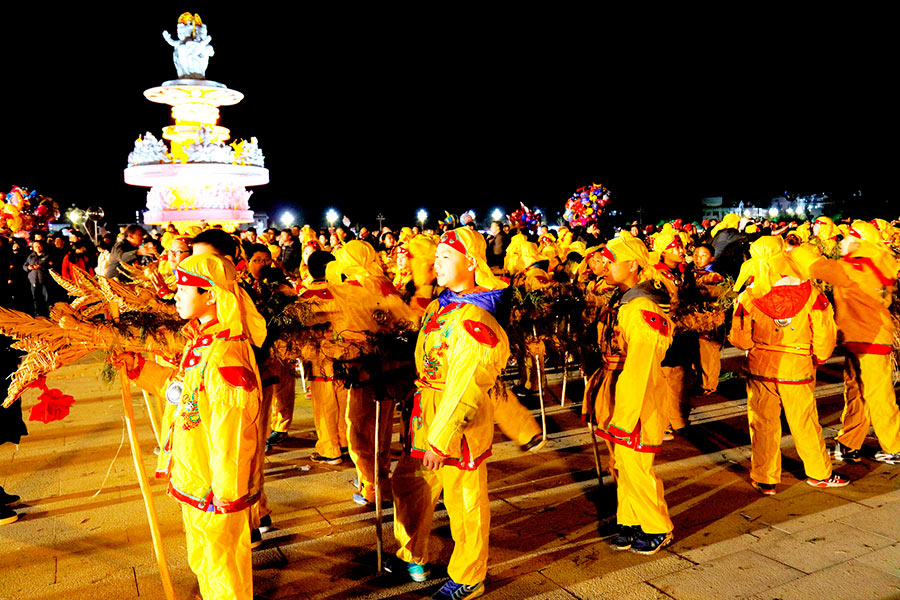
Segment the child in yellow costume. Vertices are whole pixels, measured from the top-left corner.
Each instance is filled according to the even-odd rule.
[[[511,391],[499,386],[489,395],[493,403],[495,421],[504,435],[517,443],[522,451],[529,452],[536,452],[544,446],[543,432],[532,414]],[[418,236],[409,241],[408,246],[410,253],[410,265],[416,290],[409,302],[410,307],[419,319],[443,288],[435,284],[434,262],[437,245],[431,240],[423,236]]]
[[[370,244],[355,239],[345,245],[336,254],[336,261],[328,265],[326,274],[329,281],[337,282],[331,290],[340,306],[341,322],[336,331],[343,337],[360,336],[365,340],[365,333],[378,331],[383,328],[376,320],[376,313],[390,314],[390,320],[414,323],[416,318],[411,309],[404,303],[391,282],[385,276],[377,261],[377,255]],[[376,396],[375,382],[363,366],[350,364],[359,377],[357,381],[348,384],[349,388],[346,417],[349,454],[357,469],[358,492],[353,495],[354,502],[361,505],[372,505],[375,500],[374,478],[375,468],[379,468],[379,480],[387,485],[389,481],[391,429],[394,399],[387,394],[380,398]],[[378,424],[380,449],[376,460],[374,445],[376,401],[382,403],[380,420]],[[382,364],[384,374],[392,370],[392,365]]]
[[[687,425],[684,413],[687,397],[687,371],[698,351],[697,335],[692,332],[680,332],[674,335],[672,344],[662,364],[662,374],[666,383],[663,404],[668,424],[664,439],[669,440],[673,439],[674,433]],[[654,238],[654,255],[658,255],[659,259],[653,266],[657,275],[670,294],[670,305],[674,307],[686,302],[686,296],[692,292],[695,285],[692,271],[685,266],[685,249],[681,236],[668,222]],[[668,306],[663,305],[664,309],[668,310]]]
[[[138,386],[161,395],[177,406],[177,415],[169,429],[157,476],[169,478],[168,494],[181,502],[189,565],[198,578],[203,599],[249,599],[253,597],[248,508],[258,500],[260,492],[259,438],[260,402],[260,382],[251,342],[259,346],[265,337],[265,326],[246,293],[237,285],[235,269],[230,262],[210,253],[184,259],[176,269],[177,281],[176,305],[180,316],[190,320],[183,330],[189,341],[178,369],[163,367],[130,353],[119,354],[113,361],[126,367],[129,376]]]
[[[490,455],[493,435],[493,406],[489,397],[510,354],[506,334],[492,315],[502,298],[504,284],[492,275],[485,259],[486,243],[479,233],[465,227],[445,232],[437,249],[435,268],[438,283],[448,289],[427,308],[416,346],[417,387],[405,451],[392,476],[395,511],[394,533],[400,547],[396,555],[401,563],[394,563],[387,568],[406,570],[415,581],[422,581],[428,576],[425,567],[429,560],[429,543],[434,509],[442,490],[455,544],[448,568],[450,578],[432,598],[442,600],[475,598],[483,593],[487,566],[490,513],[485,459]]]
[[[891,354],[893,339],[893,322],[889,311],[900,267],[891,252],[883,247],[880,233],[872,223],[855,220],[848,230],[848,234],[841,243],[842,260],[830,260],[820,257],[811,249],[805,246],[795,249],[790,255],[792,261],[803,269],[808,269],[809,276],[832,284],[836,308],[836,319],[842,346],[847,357],[844,374],[845,388],[845,405],[842,417],[842,428],[836,438],[835,459],[856,462],[861,458],[860,450],[871,425],[882,448],[874,459],[889,464],[900,464],[900,418],[892,378]]]
[[[720,326],[714,330],[701,332],[698,337],[700,387],[704,395],[709,395],[715,392],[717,388],[721,371],[721,349],[723,345],[724,331],[724,326]],[[727,292],[728,286],[724,277],[713,270],[713,251],[711,246],[707,244],[697,244],[693,252],[693,267],[694,277],[699,290],[708,298],[716,298]]]
[[[752,447],[750,482],[761,494],[772,495],[781,479],[781,414],[782,406],[810,486],[821,488],[846,486],[849,481],[833,473],[819,423],[814,392],[817,364],[830,356],[835,345],[836,331],[832,309],[826,297],[797,272],[784,253],[785,244],[781,237],[765,236],[750,244],[750,259],[743,264],[735,286],[738,291],[752,276],[752,283],[741,295],[735,305],[729,340],[736,347],[748,351],[747,383],[749,424]]]
[[[618,289],[601,315],[598,327],[598,337],[604,361],[603,379],[593,404],[585,407],[586,411],[594,410],[597,426],[594,432],[613,446],[613,460],[617,473],[617,521],[620,533],[611,541],[612,548],[653,555],[673,540],[673,527],[664,498],[663,484],[653,471],[654,454],[660,450],[667,421],[662,400],[665,386],[660,364],[672,340],[673,324],[660,305],[668,301],[668,294],[655,279],[641,282],[645,271],[652,269],[646,247],[640,240],[628,235],[612,239],[601,251],[605,265],[605,280]]]
[[[334,360],[321,348],[318,352],[304,353],[303,360],[308,366],[307,379],[312,399],[314,423],[317,435],[316,450],[309,457],[314,462],[334,465],[341,464],[348,445],[346,413],[347,405],[347,393],[342,382],[334,376]],[[335,260],[332,255],[323,251],[317,251],[308,257],[309,272],[312,279],[299,297],[315,303],[316,310],[323,314],[336,313],[339,309],[329,283],[325,279],[326,265]]]
[[[814,220],[812,229],[814,236],[809,242],[818,247],[822,254],[828,257],[834,257],[838,244],[838,232],[831,218],[824,216],[819,216]]]

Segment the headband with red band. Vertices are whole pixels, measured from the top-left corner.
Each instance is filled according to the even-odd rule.
[[[616,262],[616,258],[614,253],[607,247],[609,246],[605,246],[599,251],[601,256],[605,258],[611,262]]]
[[[465,255],[468,254],[465,246],[458,238],[454,231],[449,231],[441,235],[440,242],[441,244],[445,244],[457,251]]]
[[[176,284],[181,285],[195,287],[200,287],[204,288],[209,287],[214,287],[214,283],[210,280],[202,276],[191,273],[178,268],[175,269],[176,277]]]

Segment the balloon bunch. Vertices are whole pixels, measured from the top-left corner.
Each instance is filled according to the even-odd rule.
[[[536,209],[533,211],[520,202],[520,208],[516,210],[511,214],[507,216],[513,228],[534,231],[541,222],[541,215],[540,211]]]
[[[611,194],[603,185],[592,183],[591,185],[580,188],[567,200],[563,217],[571,227],[584,226],[596,221],[609,203]]]
[[[58,205],[53,199],[39,195],[36,190],[32,191],[18,186],[13,186],[10,191],[0,199],[0,231],[8,231],[12,233],[34,229],[45,229],[50,221],[57,219],[60,215]]]

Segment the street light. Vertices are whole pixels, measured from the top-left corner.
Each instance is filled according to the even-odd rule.
[[[494,221],[499,221],[503,218],[504,214],[502,210],[499,208],[495,208],[491,214],[493,222]]]
[[[326,219],[330,227],[333,227],[336,221],[338,220],[339,216],[338,212],[332,208],[327,211],[326,215]]]
[[[285,211],[280,217],[280,221],[283,227],[289,228],[293,225],[295,218],[293,214],[289,211]]]
[[[420,225],[425,226],[424,225],[428,218],[428,214],[426,210],[424,209],[420,209],[417,213],[417,218],[420,224]]]

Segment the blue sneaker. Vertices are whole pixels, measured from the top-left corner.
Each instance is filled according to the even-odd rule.
[[[431,600],[462,600],[480,597],[484,592],[484,587],[483,582],[473,585],[466,585],[457,583],[450,579],[431,597]]]
[[[652,534],[644,533],[635,538],[630,548],[631,552],[647,555],[652,555],[672,543],[674,537],[672,532],[658,534]]]
[[[385,561],[383,568],[384,572],[401,574],[405,571],[413,582],[424,582],[430,577],[430,571],[426,565],[420,564],[413,562],[406,562],[395,556]]]

